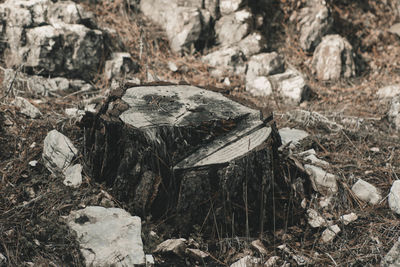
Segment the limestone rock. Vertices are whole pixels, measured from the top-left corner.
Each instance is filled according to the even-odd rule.
[[[141,219],[136,216],[132,216],[127,212],[122,209],[116,208],[106,208],[98,206],[89,206],[84,209],[73,211],[66,217],[67,224],[71,229],[77,233],[78,239],[81,249],[82,254],[85,259],[86,266],[132,266],[145,264],[145,257],[143,249],[143,244],[141,238]]]
[[[331,174],[320,168],[312,165],[306,164],[304,167],[309,175],[310,175],[311,180],[314,190],[319,192],[324,195],[329,195],[337,193],[338,189],[337,181],[337,177],[335,175]]]
[[[394,213],[400,214],[400,180],[396,180],[392,185],[392,187],[391,187],[388,199],[389,206]]]
[[[348,41],[339,35],[328,35],[323,38],[321,42],[317,47],[314,53],[312,61],[312,65],[313,71],[316,75],[318,79],[324,81],[333,80],[337,80],[341,78],[349,78],[355,75],[355,71],[354,54],[352,50],[352,47]]]
[[[154,253],[162,253],[160,254],[174,253],[174,254],[179,256],[183,256],[186,248],[186,242],[187,240],[183,238],[178,238],[180,239],[169,239],[159,244],[154,251]]]
[[[287,102],[292,102],[298,105],[302,100],[306,99],[308,92],[308,88],[305,81],[304,76],[297,70],[292,67],[288,67],[284,72],[269,76],[274,88],[285,98]]]
[[[75,164],[75,165],[67,167],[64,172],[65,176],[65,178],[63,182],[66,186],[70,186],[74,188],[78,188],[81,185],[82,181],[82,168],[83,168],[81,164]]]
[[[65,136],[56,130],[53,130],[49,132],[44,140],[44,144],[42,157],[44,162],[44,164],[49,171],[57,173],[64,171],[68,167],[69,167],[73,159],[77,154],[77,150],[69,139]]]
[[[320,215],[319,214],[316,210],[312,209],[308,209],[307,211],[308,221],[309,225],[314,228],[318,228],[324,226],[330,225],[330,221],[327,220]]]
[[[203,31],[208,27],[209,19],[207,16],[206,12],[201,12],[198,6],[188,6],[183,2],[176,0],[148,0],[140,2],[140,8],[144,15],[148,17],[161,26],[166,32],[167,36],[170,41],[171,49],[176,52],[181,52],[189,48],[202,38]]]
[[[254,78],[258,76],[267,76],[275,74],[284,72],[284,61],[283,57],[279,55],[275,51],[270,53],[262,53],[255,55],[251,56],[248,62],[248,67],[246,75],[246,81],[250,79]]]
[[[278,131],[281,137],[282,143],[284,145],[291,143],[295,146],[298,145],[301,140],[309,136],[310,135],[306,132],[302,130],[298,129],[294,129],[286,127],[283,128]]]
[[[266,48],[266,43],[265,39],[261,34],[256,32],[247,36],[247,37],[235,44],[231,46],[225,46],[221,47],[217,50],[206,55],[202,57],[202,61],[206,63],[215,68],[215,70],[211,72],[213,76],[222,77],[226,75],[226,71],[240,75],[245,74],[246,69],[246,65],[247,59],[251,56],[260,52]]]
[[[322,234],[321,239],[322,242],[325,243],[331,242],[341,230],[337,224],[330,226],[325,229]]]
[[[261,259],[251,256],[250,257],[249,255],[244,257],[230,265],[230,267],[252,267],[259,266],[261,263]]]
[[[268,96],[272,94],[273,93],[273,89],[271,83],[267,77],[263,76],[258,76],[256,77],[246,78],[246,91],[250,92],[252,95],[261,96]]]
[[[11,69],[5,69],[3,83],[4,88],[9,88],[12,84],[12,87],[22,91],[44,96],[51,96],[61,94],[69,93],[81,90],[94,90],[94,88],[91,84],[87,83],[82,80],[70,80],[66,78],[60,77],[50,78],[34,75],[28,75],[21,72],[17,72]]]
[[[323,36],[332,28],[333,22],[329,9],[325,2],[320,0],[307,1],[309,2],[307,6],[301,9],[298,16],[300,31],[300,36],[299,41],[302,49],[308,51],[312,51],[320,42]]]
[[[241,5],[243,2],[243,0],[220,0],[219,7],[222,16],[228,15],[238,10]]]
[[[93,15],[85,11],[78,5],[70,1],[53,3],[51,0],[37,0],[17,1],[9,0],[0,5],[0,19],[5,28],[5,30],[0,37],[6,41],[9,48],[5,56],[8,67],[13,67],[24,65],[25,70],[29,72],[39,72],[43,75],[50,75],[54,76],[63,75],[76,78],[89,79],[93,77],[97,72],[101,63],[101,59],[103,48],[103,36],[101,31],[89,27],[93,26],[91,22]]]
[[[380,88],[377,93],[378,97],[382,99],[388,98],[392,98],[400,95],[400,84],[392,84],[394,85],[390,85]]]
[[[383,267],[396,267],[400,266],[400,240],[396,241],[393,246],[383,259],[380,266]]]
[[[373,205],[377,204],[382,198],[381,194],[377,188],[371,184],[361,179],[360,179],[352,186],[352,190],[355,195],[360,199],[369,203]]]
[[[344,215],[340,216],[340,221],[343,222],[344,225],[347,225],[354,221],[358,219],[358,218],[357,214],[356,214],[352,212],[353,213],[351,213]]]
[[[247,10],[241,10],[234,13],[222,17],[216,22],[215,26],[215,30],[217,37],[217,42],[223,46],[230,45],[236,43],[243,39],[247,35],[250,33],[252,25],[251,26],[250,20],[252,16],[251,12]]]
[[[125,77],[125,75],[129,73],[133,73],[138,72],[139,68],[138,64],[131,59],[131,55],[129,53],[123,52],[118,52],[111,55],[111,59],[106,61],[104,70],[106,78],[109,80],[113,78],[121,77]]]
[[[389,110],[387,113],[388,118],[389,122],[393,125],[396,130],[400,130],[400,96],[395,96],[391,101]]]
[[[14,101],[13,102],[15,106],[19,107],[21,113],[29,117],[34,119],[40,117],[42,114],[38,108],[37,108],[26,99],[21,97],[16,97]]]

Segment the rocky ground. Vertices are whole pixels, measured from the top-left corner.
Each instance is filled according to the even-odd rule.
[[[400,266],[390,265],[398,256],[400,202],[396,183],[400,174],[400,98],[400,34],[396,24],[399,20],[400,3],[394,0],[382,1],[293,1],[220,1],[219,11],[213,6],[217,1],[205,1],[200,8],[190,0],[173,9],[154,0],[139,4],[135,1],[79,1],[79,8],[68,9],[43,0],[24,5],[11,1],[3,1],[0,10],[3,26],[12,21],[14,26],[4,26],[2,31],[1,52],[2,87],[0,99],[0,266],[85,266],[85,255],[82,251],[77,235],[67,218],[72,212],[92,206],[128,209],[127,204],[116,199],[104,183],[96,182],[84,167],[79,184],[65,182],[63,176],[44,154],[46,135],[54,129],[68,137],[77,149],[67,164],[84,164],[84,127],[81,119],[86,110],[96,112],[110,92],[124,84],[171,82],[190,84],[220,92],[232,99],[261,111],[267,118],[271,113],[284,143],[278,152],[284,168],[288,162],[305,174],[306,183],[313,183],[313,190],[301,201],[287,201],[301,211],[301,216],[293,216],[290,208],[274,211],[274,217],[284,218],[260,235],[213,236],[202,231],[201,221],[188,236],[181,234],[163,220],[144,216],[141,221],[144,254],[153,256],[156,266],[230,266],[242,258],[242,266],[356,266],[365,265]],[[305,131],[308,136],[287,144],[284,131],[288,127]],[[174,248],[164,249],[158,245],[165,240],[177,238]],[[183,23],[170,21],[181,15]],[[391,259],[384,259],[393,246]],[[120,218],[138,218],[121,213]],[[89,47],[83,54],[78,47]],[[311,148],[314,152],[300,154]],[[57,1],[63,4],[73,4],[66,1]],[[74,28],[66,25],[80,25]],[[51,29],[42,26],[51,25]]]

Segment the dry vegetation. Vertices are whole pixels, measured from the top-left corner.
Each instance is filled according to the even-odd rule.
[[[272,49],[277,50],[285,56],[286,61],[294,65],[307,75],[308,83],[314,94],[311,99],[301,104],[301,108],[312,111],[316,111],[345,126],[344,130],[329,132],[317,126],[291,122],[284,113],[295,107],[284,105],[279,98],[255,98],[244,92],[243,82],[237,77],[230,77],[231,85],[227,86],[220,81],[209,76],[207,66],[200,62],[196,53],[182,57],[171,52],[168,47],[168,42],[162,31],[138,13],[127,9],[122,0],[88,7],[98,15],[100,25],[116,29],[134,59],[142,66],[138,78],[146,82],[149,73],[159,79],[175,82],[183,81],[205,87],[211,86],[229,90],[229,95],[258,108],[275,112],[275,119],[279,128],[286,126],[303,128],[312,134],[312,146],[321,158],[329,162],[331,171],[340,177],[340,195],[330,213],[324,214],[327,218],[335,218],[352,211],[359,215],[359,220],[347,226],[340,225],[342,231],[334,242],[326,245],[319,243],[320,232],[312,228],[303,219],[295,225],[267,232],[262,240],[270,256],[279,255],[296,265],[292,259],[278,250],[277,246],[285,243],[297,254],[302,254],[313,260],[315,266],[377,265],[400,235],[400,220],[388,207],[386,198],[373,208],[355,198],[350,189],[357,178],[362,178],[380,188],[384,196],[388,194],[392,182],[400,177],[400,141],[397,133],[390,126],[385,117],[387,106],[378,100],[374,93],[382,86],[399,82],[400,42],[398,37],[387,32],[388,28],[394,21],[393,11],[381,1],[330,1],[335,19],[335,30],[350,41],[358,56],[358,78],[325,85],[314,79],[308,65],[312,56],[301,51],[297,42],[295,28],[289,21],[290,14],[301,7],[301,1],[281,0],[276,6],[278,14],[271,23]],[[77,147],[81,148],[82,134],[78,125],[63,115],[63,109],[93,96],[93,92],[65,96],[61,98],[39,97],[13,89],[3,88],[0,95],[0,252],[7,257],[11,266],[22,266],[28,262],[44,266],[81,266],[82,262],[77,243],[60,218],[81,205],[98,205],[106,203],[107,197],[102,187],[86,176],[79,191],[66,188],[61,181],[50,175],[40,161],[44,137],[49,130],[56,128],[71,138]],[[212,256],[209,263],[203,265],[226,265],[250,251],[248,240],[256,237],[209,240],[198,231],[191,236]],[[34,98],[44,114],[43,120],[31,120],[26,118],[10,103],[16,94]],[[147,231],[155,226],[162,239],[168,238],[170,234],[162,225],[155,222],[143,227]],[[100,72],[97,86],[100,94],[108,88]],[[149,253],[157,240],[149,240],[145,232],[145,246]],[[174,62],[181,70],[175,73],[170,72],[167,66],[169,61]],[[164,266],[184,264],[178,258],[170,262],[166,261]],[[33,160],[40,160],[35,168],[27,163]],[[370,151],[371,147],[379,147],[379,152]],[[123,205],[114,201],[117,206]]]

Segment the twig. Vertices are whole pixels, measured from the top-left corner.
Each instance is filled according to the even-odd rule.
[[[17,69],[14,74],[13,80],[12,80],[6,93],[1,99],[2,100],[6,97],[7,97],[10,92],[11,92],[13,85],[20,70],[22,69],[23,65],[20,65]]]

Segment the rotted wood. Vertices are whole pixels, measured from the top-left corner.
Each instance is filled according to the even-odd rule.
[[[132,213],[157,218],[165,217],[182,231],[189,231],[195,224],[211,229],[216,234],[232,233],[243,234],[245,230],[258,233],[271,223],[272,202],[273,198],[272,189],[282,192],[289,191],[290,184],[283,179],[278,179],[275,172],[278,164],[277,151],[280,141],[275,129],[261,120],[259,111],[247,107],[231,100],[219,93],[187,85],[160,85],[158,86],[139,86],[115,91],[108,99],[98,114],[87,114],[83,120],[85,135],[85,154],[88,172],[98,181],[106,184],[120,201],[126,203]]]

